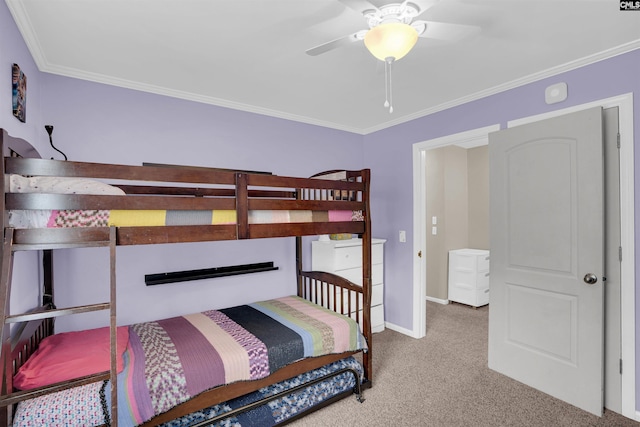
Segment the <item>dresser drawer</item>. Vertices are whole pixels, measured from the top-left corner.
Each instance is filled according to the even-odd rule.
[[[371,308],[371,326],[374,333],[383,331],[385,327],[384,320],[384,309],[382,305],[374,307]]]
[[[357,285],[362,285],[362,270],[359,266],[358,268],[353,268],[342,270],[335,271],[335,274],[345,278]],[[383,283],[383,264],[376,264],[372,266],[372,285],[375,285]]]
[[[449,288],[449,293],[448,300],[476,307],[485,305],[489,303],[489,288],[481,289],[477,289],[466,286],[453,286]]]
[[[335,270],[341,270],[353,268],[361,268],[362,264],[362,250],[361,246],[351,246],[349,247],[344,247],[336,248],[334,252],[334,260],[333,265]]]
[[[454,250],[450,251],[450,261],[451,267],[455,269],[477,271],[477,272],[488,271],[490,266],[490,253],[488,250],[468,249],[461,249],[459,250]]]
[[[333,265],[335,270],[339,270],[353,268],[362,268],[362,248],[361,244],[356,246],[340,247],[335,247]],[[380,244],[372,245],[372,265],[383,263],[383,246]]]
[[[373,286],[372,287],[371,304],[372,308],[383,304],[384,296],[384,286],[381,284]],[[341,295],[339,292],[336,296],[336,302],[338,306],[342,303],[345,311],[348,311],[349,309],[348,291],[344,290]],[[363,308],[363,301],[361,293],[357,299],[358,301],[358,307]],[[352,295],[351,306],[351,310],[356,310],[356,300]],[[333,301],[333,296],[332,292],[328,297],[329,304],[331,305],[326,307],[331,307]],[[330,292],[334,291],[331,286],[330,291]]]
[[[373,286],[372,287],[372,292],[371,303],[372,307],[375,306],[381,305],[383,304],[384,296],[384,285],[382,284],[378,284]]]
[[[489,287],[489,278],[490,274],[488,271],[484,272],[464,271],[458,270],[454,270],[450,272],[450,283],[454,285],[462,284],[468,286],[480,289],[484,289]]]
[[[385,330],[384,315],[384,310],[383,306],[377,306],[371,308],[371,324],[372,332],[376,333]],[[356,315],[350,316],[356,321]],[[360,323],[360,328],[362,331],[362,323]],[[360,312],[360,318],[362,318],[362,312]]]

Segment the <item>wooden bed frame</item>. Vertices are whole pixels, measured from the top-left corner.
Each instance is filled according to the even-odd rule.
[[[363,388],[372,385],[372,339],[370,316],[371,290],[371,227],[369,203],[369,170],[347,171],[345,181],[322,179],[323,174],[305,179],[195,167],[130,166],[40,159],[38,154],[28,142],[8,135],[6,131],[0,129],[0,144],[4,157],[0,178],[5,191],[2,198],[4,240],[1,253],[2,269],[0,280],[0,317],[3,321],[1,355],[3,370],[0,410],[4,410],[0,423],[11,425],[12,406],[20,401],[83,384],[108,379],[115,385],[116,291],[115,259],[117,246],[262,238],[296,236],[297,294],[301,297],[356,319],[367,341],[368,351],[362,353],[364,375]],[[94,375],[30,391],[13,391],[12,376],[36,348],[41,339],[53,333],[53,317],[95,310],[111,310],[111,370]],[[105,227],[54,229],[14,229],[7,227],[7,211],[14,209],[167,209],[200,210],[233,209],[237,211],[237,224],[219,225],[133,227]],[[53,299],[52,250],[59,248],[93,247],[109,246],[111,259],[110,300],[105,303],[74,307],[56,308]],[[302,271],[302,236],[352,232],[362,237],[363,278],[361,287],[331,273]],[[207,391],[144,424],[155,425],[249,393],[360,352],[327,355],[300,360],[259,380],[233,383]],[[5,174],[95,178],[106,181],[124,190],[127,196],[17,194],[6,192]],[[13,253],[19,250],[44,250],[44,302],[29,313],[13,314],[9,307]],[[249,210],[305,210],[318,211],[339,210],[362,211],[364,219],[359,221],[270,224],[249,224]],[[112,419],[117,419],[117,387],[112,387]]]

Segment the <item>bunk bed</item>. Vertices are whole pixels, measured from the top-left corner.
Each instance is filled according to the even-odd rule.
[[[98,389],[106,424],[117,425],[124,409],[117,406],[131,404],[122,398],[127,384],[123,379],[122,358],[128,359],[131,346],[122,344],[120,332],[128,327],[129,335],[142,336],[138,325],[124,327],[117,324],[115,260],[118,246],[250,239],[294,236],[296,249],[297,295],[248,305],[253,309],[261,305],[274,308],[276,318],[293,306],[320,311],[319,315],[332,325],[339,319],[352,334],[349,338],[327,337],[327,327],[318,326],[315,318],[309,321],[321,329],[319,335],[333,344],[316,353],[305,350],[251,378],[205,386],[186,398],[152,413],[148,419],[136,420],[132,425],[178,425],[175,420],[189,422],[195,413],[207,419],[198,425],[206,425],[230,415],[243,414],[294,391],[328,381],[349,382],[346,389],[324,399],[315,409],[354,393],[361,401],[361,390],[372,385],[372,351],[370,313],[371,291],[371,227],[369,205],[369,171],[332,171],[305,178],[282,177],[269,174],[196,167],[138,166],[46,160],[25,140],[14,138],[1,129],[3,206],[2,227],[4,234],[1,257],[0,316],[3,321],[1,354],[3,379],[0,397],[1,425],[11,425],[15,407],[59,394],[69,400],[68,393]],[[22,390],[16,389],[14,381],[38,354],[40,343],[43,350],[54,338],[54,318],[88,311],[109,310],[109,325],[105,328],[108,349],[106,370]],[[54,249],[92,247],[107,246],[110,259],[109,302],[72,307],[55,307],[52,262]],[[338,276],[323,272],[304,271],[302,263],[303,237],[339,233],[359,235],[362,240],[362,284],[358,285]],[[24,313],[13,313],[10,308],[11,280],[14,252],[28,250],[43,250],[44,289],[42,305]],[[205,313],[208,317],[223,316],[227,320],[243,306]],[[305,329],[289,323],[289,329]],[[280,393],[266,392],[274,386]],[[150,223],[145,214],[154,214]]]

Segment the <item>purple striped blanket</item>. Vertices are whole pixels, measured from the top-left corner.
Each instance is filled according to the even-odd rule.
[[[298,297],[290,296],[226,309],[210,311],[158,321],[137,324],[130,327],[129,342],[125,356],[125,368],[119,376],[119,425],[137,425],[213,387],[238,381],[263,378],[290,363],[303,358],[363,349],[366,345],[358,326],[352,319],[325,309]]]
[[[211,388],[239,381],[260,379],[301,358],[366,349],[366,344],[358,326],[351,318],[333,312],[296,296],[290,296],[251,304],[132,325],[128,327],[128,343],[122,356],[124,369],[118,374],[118,426],[123,427],[134,427]],[[69,418],[86,426],[105,424],[110,406],[110,384],[94,383],[21,402],[16,413],[16,426],[47,425],[51,427],[68,425]]]

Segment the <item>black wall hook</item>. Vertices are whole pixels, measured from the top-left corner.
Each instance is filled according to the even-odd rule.
[[[50,144],[54,150],[58,151],[58,152],[64,156],[64,160],[67,161],[68,159],[65,153],[64,153],[60,150],[54,146],[52,139],[53,126],[51,125],[46,125],[44,126],[49,136]],[[53,158],[54,157],[50,158],[53,159]]]

